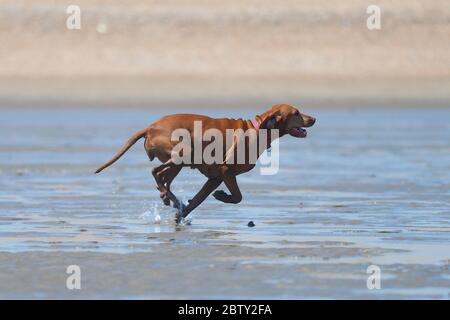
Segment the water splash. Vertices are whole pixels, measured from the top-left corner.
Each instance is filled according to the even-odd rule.
[[[152,203],[150,208],[139,216],[139,219],[147,221],[153,224],[160,224],[163,220],[162,216],[161,218],[162,210],[161,205],[160,205],[156,203]]]
[[[191,224],[193,220],[193,218],[191,214],[189,217],[184,218],[183,217],[179,223],[180,225],[187,226],[191,225]]]
[[[139,219],[155,225],[168,224],[173,224],[175,217],[177,213],[177,209],[163,205],[162,203],[156,202],[150,204],[150,208],[140,215]],[[183,219],[179,224],[186,226],[191,225],[192,221],[192,214],[188,217]]]

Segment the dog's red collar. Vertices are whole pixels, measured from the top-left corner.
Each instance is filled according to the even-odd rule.
[[[255,129],[258,130],[260,126],[260,123],[255,119],[251,119],[251,122]]]

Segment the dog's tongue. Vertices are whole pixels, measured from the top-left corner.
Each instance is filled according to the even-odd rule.
[[[305,129],[301,128],[293,128],[289,130],[289,134],[294,137],[301,138],[305,138],[307,135],[307,131]]]

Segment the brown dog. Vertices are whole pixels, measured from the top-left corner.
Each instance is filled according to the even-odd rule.
[[[133,145],[140,139],[145,137],[145,149],[150,160],[157,158],[164,164],[154,168],[152,172],[162,199],[167,206],[171,204],[178,209],[176,220],[178,222],[204,201],[223,181],[231,194],[228,194],[221,190],[216,192],[212,195],[218,200],[227,203],[238,203],[243,199],[235,177],[254,168],[255,163],[249,161],[248,146],[257,142],[257,158],[269,147],[272,140],[270,132],[277,128],[280,137],[286,134],[299,138],[306,138],[306,131],[302,128],[312,126],[315,122],[315,118],[301,113],[295,107],[285,104],[279,104],[251,120],[233,119],[215,119],[200,115],[186,114],[179,114],[166,116],[155,122],[148,127],[135,133],[110,161],[101,166],[95,173],[98,173],[115,162]],[[227,143],[223,141],[225,160],[220,163],[207,164],[203,161],[197,165],[193,162],[177,164],[173,161],[172,150],[180,142],[172,139],[172,133],[177,129],[183,129],[190,133],[194,141],[201,139],[194,129],[194,121],[201,121],[203,131],[210,129],[216,129],[222,132],[222,136],[226,137],[226,130],[230,129],[246,131],[252,129],[258,132],[262,129],[268,130],[266,147],[260,147],[259,136],[255,140],[245,137],[246,162],[228,161],[235,156],[234,152],[240,142],[235,139],[231,147],[227,149]],[[170,190],[170,185],[181,169],[186,166],[197,169],[208,178],[207,182],[185,207]],[[204,149],[210,142],[201,141],[201,148]]]

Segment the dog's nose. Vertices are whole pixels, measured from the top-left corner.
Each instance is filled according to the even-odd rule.
[[[316,120],[316,118],[312,117],[311,116],[309,123],[310,121],[310,124],[311,126],[315,124]]]

